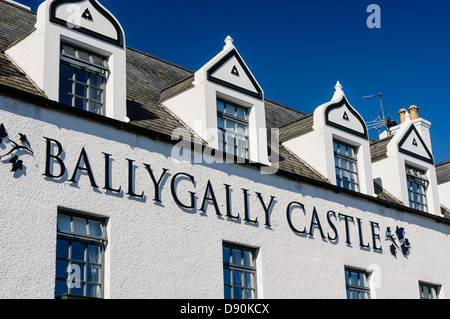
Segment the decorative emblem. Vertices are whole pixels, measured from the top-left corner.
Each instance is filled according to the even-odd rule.
[[[398,227],[397,225],[395,232],[395,234],[392,233],[390,227],[387,227],[386,234],[386,239],[391,241],[392,243],[390,247],[390,251],[393,256],[396,257],[397,253],[398,250],[402,252],[403,256],[407,257],[409,255],[411,246],[409,239],[404,236],[405,231],[403,227]]]
[[[231,71],[231,75],[232,74],[239,77],[240,76],[236,66],[234,65]]]
[[[418,145],[418,144],[415,138],[413,138],[412,142],[412,146],[413,145],[417,147]]]
[[[344,111],[343,118],[344,120],[349,121],[349,118],[346,111]]]
[[[26,152],[33,155],[33,151],[32,150],[29,142],[25,134],[19,133],[20,139],[19,137],[20,144],[10,138],[3,124],[0,124],[0,149],[5,149],[6,153],[0,156],[0,160],[10,155],[12,156],[9,160],[3,161],[3,163],[8,162],[12,164],[11,172],[15,172],[23,169],[23,160],[19,159],[19,156],[24,155],[18,151]]]
[[[83,18],[89,21],[93,22],[93,18],[88,8],[86,8],[82,15],[82,19]]]

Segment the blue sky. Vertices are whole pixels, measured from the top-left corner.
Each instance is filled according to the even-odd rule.
[[[450,0],[340,0],[307,1],[303,0],[240,0],[214,1],[196,0],[186,1],[105,0],[99,1],[116,16],[125,30],[127,45],[196,71],[221,50],[228,35],[234,38],[234,44],[264,91],[266,97],[308,113],[313,112],[315,108],[331,99],[336,81],[340,82],[349,101],[364,118],[366,122],[375,120],[381,113],[380,98],[362,99],[363,96],[382,93],[384,109],[398,122],[398,110],[414,104],[420,107],[419,115],[432,123],[431,136],[436,164],[450,159],[450,134],[448,129],[450,114]],[[381,28],[368,29],[366,21],[370,14],[366,12],[368,6],[373,3],[380,6]],[[15,0],[37,10],[40,0]],[[372,129],[370,135],[377,138],[377,129]]]

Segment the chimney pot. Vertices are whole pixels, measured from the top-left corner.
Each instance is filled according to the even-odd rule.
[[[419,108],[415,105],[411,105],[409,108],[409,112],[411,116],[411,120],[414,120],[419,118],[418,113]]]
[[[405,117],[407,110],[404,108],[400,109],[400,110],[398,114],[400,115],[400,121],[402,125],[405,121]]]

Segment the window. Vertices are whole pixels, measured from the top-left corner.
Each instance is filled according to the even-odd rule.
[[[370,299],[370,289],[368,285],[368,279],[369,275],[366,271],[357,270],[349,268],[345,268],[345,275],[346,289],[347,299]]]
[[[427,284],[420,282],[419,281],[420,297],[422,299],[438,299],[439,287],[440,286],[435,285]]]
[[[219,141],[219,149],[224,152],[244,158],[248,158],[248,108],[218,99],[217,102],[218,137]]]
[[[428,179],[427,179],[424,171],[407,166],[406,167],[407,185],[408,189],[409,207],[420,210],[427,213],[427,207],[426,190],[428,186]]]
[[[256,299],[256,273],[255,258],[256,250],[250,248],[233,245],[223,244],[223,264],[224,286],[224,295],[225,299]]]
[[[358,182],[357,161],[356,154],[357,148],[353,146],[335,140],[333,141],[334,153],[335,166],[336,180],[337,186],[356,191],[360,190],[359,189]]]
[[[59,93],[59,102],[98,114],[104,114],[105,96],[105,88],[107,75],[109,71],[108,65],[106,59],[97,55],[92,54],[82,50],[63,44],[61,50],[60,72]]]
[[[102,298],[103,294],[104,251],[106,243],[106,233],[104,221],[100,219],[65,213],[59,213],[57,220],[56,270],[55,291],[55,296],[58,297],[65,295],[91,297]]]

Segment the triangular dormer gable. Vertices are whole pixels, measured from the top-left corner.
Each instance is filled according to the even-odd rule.
[[[101,5],[95,0],[55,0],[50,4],[49,15],[50,21],[60,25],[77,31],[120,47],[124,47],[124,37],[123,32],[117,20]]]
[[[262,90],[239,54],[235,48],[234,48],[207,70],[207,78],[208,80],[232,89],[259,99],[263,99],[263,94]]]
[[[48,99],[70,106],[122,121],[129,121],[126,115],[126,49],[124,32],[116,18],[96,0],[46,0],[38,7],[35,30],[7,49],[5,53],[10,57],[45,94]],[[75,82],[83,84],[78,94],[74,94],[77,89]],[[88,82],[86,78],[93,79]],[[78,79],[77,71],[80,75]]]
[[[325,109],[325,121],[326,125],[331,126],[366,139],[368,139],[368,133],[366,125],[364,121],[357,111],[352,107],[345,96],[344,94],[341,99],[337,102],[328,105]]]
[[[410,126],[404,134],[398,144],[398,148],[399,152],[406,154],[429,163],[434,164],[434,160],[433,156],[426,145],[413,123],[411,123]]]

